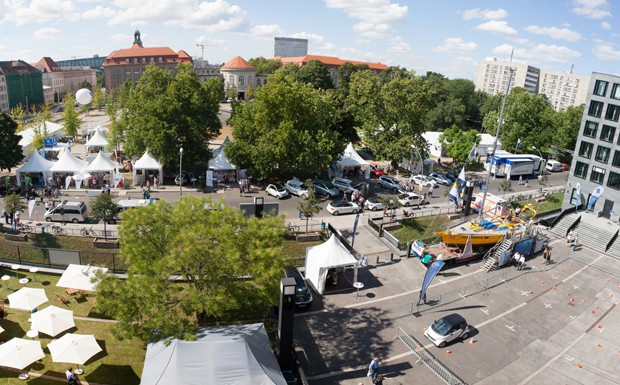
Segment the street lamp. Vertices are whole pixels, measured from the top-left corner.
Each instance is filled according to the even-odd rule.
[[[534,146],[531,147],[538,152],[539,152],[540,157],[543,158],[541,151],[539,150]]]
[[[182,187],[183,183],[182,166],[182,162],[183,148],[181,147],[179,151],[180,157],[180,164],[179,168],[180,170],[179,175],[180,179],[180,197],[182,197]]]

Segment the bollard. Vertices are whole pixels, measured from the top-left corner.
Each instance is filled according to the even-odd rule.
[[[390,261],[393,261],[394,257],[394,255],[392,252],[390,256]]]
[[[376,261],[377,266],[379,263],[379,256],[377,256]]]

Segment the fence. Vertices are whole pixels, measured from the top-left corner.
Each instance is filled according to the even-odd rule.
[[[22,220],[20,224],[28,230],[19,230],[23,233],[41,234],[46,233],[69,236],[78,236],[95,237],[104,238],[107,234],[107,238],[120,238],[117,230],[106,229],[105,233],[103,229],[96,229],[92,226],[85,226],[78,228],[68,227],[64,225],[59,225],[48,223],[44,223],[37,225],[31,221],[24,221]],[[60,228],[59,233],[55,233],[53,230],[54,227]]]
[[[466,385],[466,383],[457,376],[432,355],[428,350],[424,348],[423,344],[421,343],[413,337],[409,335],[399,327],[397,333],[397,337],[418,357],[419,361],[423,363],[445,383],[451,385]]]

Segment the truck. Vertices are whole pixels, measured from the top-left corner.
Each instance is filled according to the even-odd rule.
[[[501,151],[503,152],[497,152],[495,156],[489,156],[485,165],[486,170],[487,169],[491,168],[491,173],[498,177],[509,175],[511,177],[516,176],[531,175],[533,176],[542,174],[545,169],[545,160],[539,156],[530,154],[513,154]]]
[[[507,212],[508,201],[491,193],[487,193],[483,212],[486,213],[493,214],[491,215],[505,216]],[[471,208],[475,211],[479,213],[482,206],[483,199],[484,193],[476,193],[471,202]]]

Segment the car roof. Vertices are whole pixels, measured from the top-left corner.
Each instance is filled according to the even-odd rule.
[[[442,317],[442,319],[451,324],[459,324],[457,323],[465,322],[465,319],[460,315],[456,313],[455,313]]]

